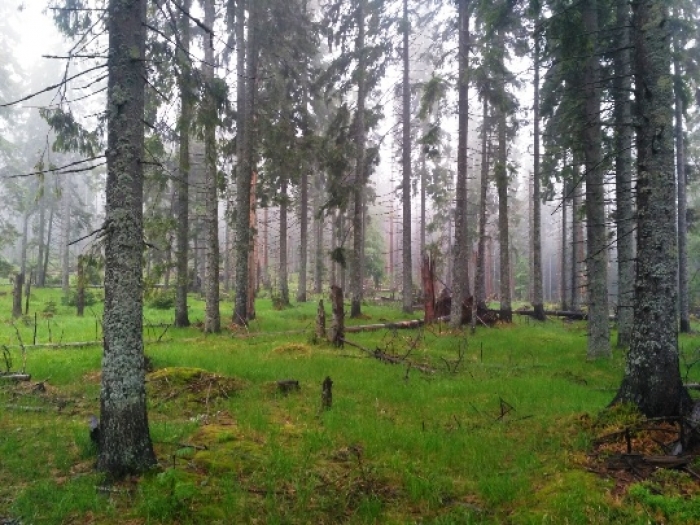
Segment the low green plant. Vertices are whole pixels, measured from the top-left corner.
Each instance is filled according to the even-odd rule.
[[[161,310],[168,310],[173,308],[175,303],[175,291],[171,289],[154,289],[149,295],[147,299],[147,306],[154,309]]]

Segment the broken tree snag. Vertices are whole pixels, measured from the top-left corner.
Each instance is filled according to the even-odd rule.
[[[14,318],[22,317],[22,292],[24,281],[24,273],[18,273],[14,279],[13,298],[13,309],[12,314]]]
[[[336,285],[332,285],[330,291],[330,297],[332,308],[332,321],[328,336],[329,341],[339,348],[343,345],[344,333],[344,314],[343,293],[342,289]]]
[[[299,380],[278,380],[277,383],[278,391],[285,395],[289,394],[291,392],[299,391],[300,389]]]
[[[421,268],[421,275],[423,287],[424,311],[424,322],[427,324],[431,323],[436,319],[435,304],[435,264],[433,259],[427,253],[423,255],[423,257]]]
[[[332,387],[333,383],[330,377],[326,377],[322,384],[322,391],[321,402],[322,409],[327,410],[331,409],[332,403]]]
[[[326,315],[324,306],[323,299],[320,299],[318,305],[316,321],[316,335],[319,340],[323,340],[326,339]]]

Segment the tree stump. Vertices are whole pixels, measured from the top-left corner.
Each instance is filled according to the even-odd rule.
[[[18,318],[22,316],[22,292],[24,281],[24,274],[19,272],[14,280],[13,297],[13,307],[12,314],[14,318]]]
[[[343,347],[344,331],[344,314],[343,289],[335,285],[331,286],[330,296],[333,316],[331,326],[328,335],[329,341],[338,347]]]
[[[322,340],[326,339],[327,335],[326,330],[326,315],[324,306],[323,299],[320,299],[318,305],[316,321],[316,335],[318,340]]]
[[[322,384],[322,388],[321,405],[323,410],[329,410],[332,406],[332,387],[333,383],[330,377],[326,377]]]
[[[285,395],[289,394],[291,392],[299,391],[300,389],[299,380],[281,380],[277,381],[277,386],[279,392]]]

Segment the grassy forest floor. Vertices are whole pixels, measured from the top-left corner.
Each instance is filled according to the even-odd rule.
[[[196,326],[186,329],[171,328],[172,310],[144,309],[146,350],[152,366],[147,383],[151,432],[160,464],[157,471],[110,486],[94,468],[96,451],[88,435],[88,417],[99,412],[101,348],[96,344],[84,347],[38,348],[27,345],[100,340],[101,303],[97,302],[79,319],[73,307],[62,305],[60,290],[32,290],[29,315],[12,323],[10,287],[0,286],[0,344],[9,347],[9,358],[0,360],[0,371],[26,369],[30,382],[0,382],[0,523],[44,524],[243,523],[458,523],[700,523],[700,462],[694,459],[681,470],[614,465],[637,454],[663,454],[660,443],[672,441],[675,428],[668,422],[645,422],[630,410],[603,411],[616,392],[624,367],[624,353],[617,349],[612,360],[586,361],[586,324],[553,319],[541,325],[525,317],[508,326],[479,327],[475,335],[451,332],[444,327],[346,334],[350,342],[407,358],[414,366],[387,364],[350,345],[340,349],[313,340],[316,301],[275,311],[269,298],[257,301],[257,318],[248,329],[206,336]],[[699,356],[700,336],[682,337],[682,373],[690,382],[700,379],[700,366],[691,366]],[[348,320],[348,325],[406,319],[397,306],[367,305],[363,321]],[[332,409],[321,410],[321,383],[328,375],[333,381]],[[191,321],[202,320],[204,302],[191,295]],[[300,390],[282,394],[275,382],[287,379],[299,380]],[[230,317],[231,299],[222,302],[222,317]]]

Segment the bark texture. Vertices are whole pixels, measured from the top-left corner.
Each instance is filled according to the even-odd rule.
[[[142,161],[144,140],[143,121],[144,112],[146,0],[110,0],[108,11],[109,53],[108,66],[108,132],[105,237],[105,298],[103,323],[104,345],[100,402],[101,411],[98,468],[115,478],[153,468],[156,463],[149,432],[146,407],[145,374],[143,347],[142,263],[143,255],[143,166]]]
[[[678,282],[680,333],[690,333],[689,302],[688,258],[687,241],[687,182],[685,164],[686,165],[683,125],[684,112],[682,88],[681,81],[676,81],[674,85],[675,103],[675,133],[677,184],[677,221],[678,243]],[[680,62],[677,57],[682,52],[676,36],[673,40],[674,46],[674,71],[676,76],[681,76]]]
[[[488,146],[488,121],[488,101],[484,95],[482,102],[482,140],[481,149],[482,157],[479,202],[478,235],[478,241],[475,282],[474,285],[475,301],[474,302],[477,309],[486,309],[486,292],[485,281],[486,275],[485,260],[486,238],[486,228],[487,216],[486,203],[489,183],[488,178],[489,168],[490,152]]]
[[[236,293],[234,311],[232,320],[235,324],[244,325],[250,320],[249,303],[249,256],[252,234],[250,229],[251,195],[251,186],[253,162],[252,124],[256,69],[254,5],[250,5],[247,28],[248,40],[245,40],[246,27],[245,18],[247,2],[242,0],[238,2],[236,13],[237,69],[238,74],[237,93],[237,131],[236,202],[237,206],[236,241]]]
[[[628,0],[616,0],[616,15],[618,31],[614,68],[616,72],[614,86],[615,149],[616,191],[616,214],[618,274],[617,320],[618,326],[617,347],[629,347],[633,321],[634,275],[634,199],[632,191],[632,146],[633,132],[631,118],[631,102],[630,98],[631,82],[630,60],[631,60],[629,31],[630,19],[630,9]]]
[[[533,306],[535,320],[545,321],[543,298],[542,263],[541,228],[540,176],[540,133],[539,110],[539,72],[540,48],[539,21],[536,21],[536,26],[534,37],[534,100],[533,105],[534,139],[533,150],[534,154],[533,171],[533,192],[532,196],[533,212]]]
[[[363,198],[365,182],[365,142],[366,138],[365,123],[366,82],[365,29],[365,0],[358,0],[357,17],[357,30],[356,49],[358,57],[357,76],[357,113],[355,123],[356,133],[355,137],[356,157],[352,220],[353,234],[353,250],[350,280],[351,307],[350,316],[354,318],[361,316],[361,306],[363,287],[362,263],[363,243]]]
[[[637,140],[637,198],[638,208],[637,274],[635,292],[635,316],[625,374],[615,401],[634,403],[648,418],[680,415],[690,398],[682,383],[679,367],[677,311],[677,258],[675,228],[675,196],[673,150],[673,85],[670,69],[671,63],[668,6],[663,0],[638,0],[633,3],[633,31]]]
[[[202,71],[205,84],[205,91],[202,110],[205,118],[204,130],[205,162],[205,237],[206,241],[205,258],[205,280],[204,284],[205,298],[205,309],[204,332],[215,333],[220,331],[221,325],[219,305],[219,267],[218,202],[216,130],[218,118],[214,90],[214,59],[213,36],[207,34],[204,38],[204,63],[202,67]],[[215,14],[215,8],[213,0],[204,0],[204,24],[210,28],[214,26]]]
[[[402,54],[403,68],[402,91],[402,202],[403,214],[402,218],[403,232],[402,271],[403,278],[402,280],[403,312],[410,313],[413,309],[412,258],[411,248],[412,242],[411,195],[411,113],[410,109],[411,101],[409,74],[410,61],[409,52],[409,33],[410,27],[408,15],[408,0],[403,0],[403,43]]]
[[[458,97],[458,141],[456,195],[455,199],[453,260],[452,299],[450,317],[450,327],[456,328],[462,325],[462,304],[469,295],[468,268],[470,252],[466,233],[467,227],[467,148],[468,126],[468,104],[469,12],[469,0],[459,0],[459,29],[458,62],[459,72]]]
[[[189,287],[188,260],[189,234],[189,177],[190,167],[189,134],[192,116],[192,105],[190,89],[191,75],[191,66],[189,54],[190,40],[190,30],[189,19],[186,14],[182,13],[179,20],[180,46],[178,54],[178,62],[180,69],[178,80],[180,94],[179,143],[179,159],[177,189],[177,280],[175,304],[175,315],[174,324],[178,327],[186,327],[190,325],[188,313],[187,294]],[[191,5],[191,0],[183,0],[183,10],[189,12]]]
[[[282,306],[288,306],[290,303],[289,295],[288,274],[287,268],[288,266],[287,254],[288,250],[287,246],[288,228],[288,212],[287,180],[283,179],[281,183],[281,198],[279,216],[279,283],[280,301]]]
[[[606,225],[604,184],[604,171],[602,163],[602,139],[600,113],[600,67],[597,53],[598,25],[597,0],[590,0],[582,4],[582,16],[589,43],[584,66],[583,89],[585,99],[584,106],[585,116],[583,134],[586,174],[586,217],[588,252],[587,266],[588,272],[588,346],[587,355],[589,359],[611,356],[607,285],[607,266],[608,256]]]

